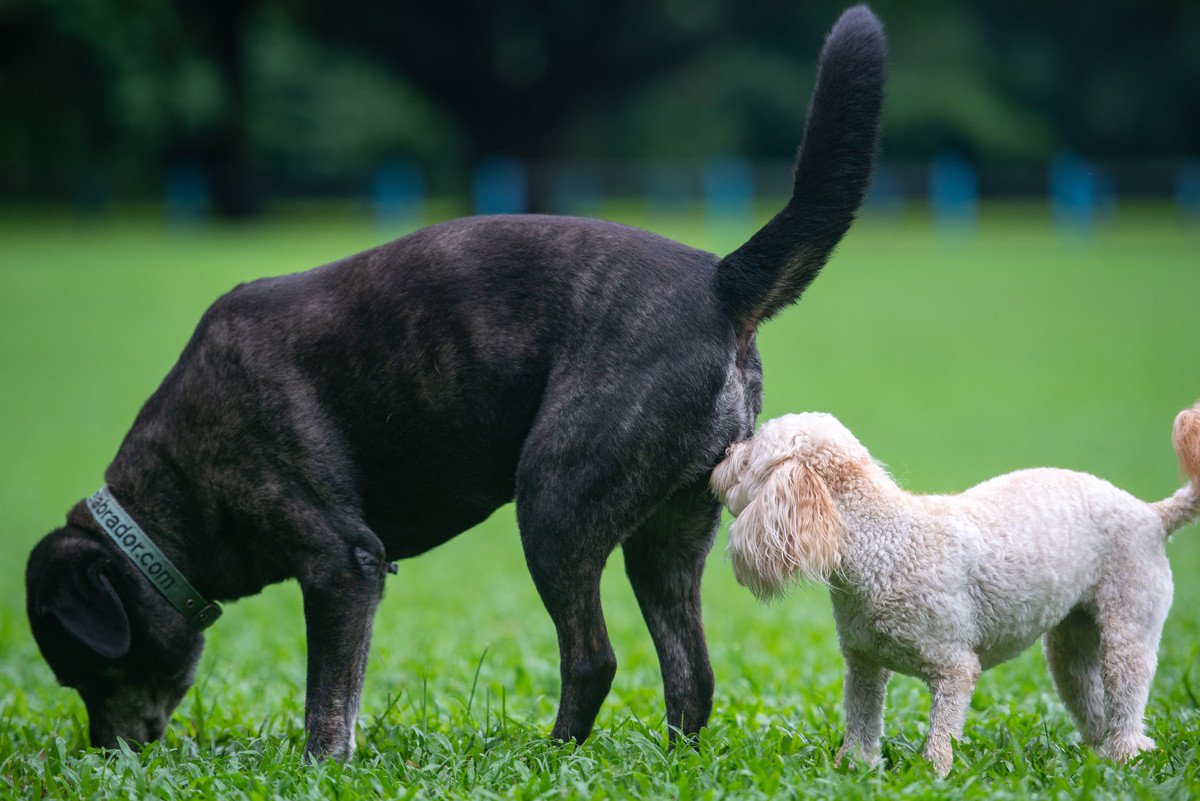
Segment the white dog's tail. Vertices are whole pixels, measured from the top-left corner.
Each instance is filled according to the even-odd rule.
[[[1181,467],[1190,480],[1189,484],[1169,498],[1151,505],[1161,517],[1169,534],[1200,518],[1200,402],[1192,407],[1181,412],[1175,420],[1172,439]]]

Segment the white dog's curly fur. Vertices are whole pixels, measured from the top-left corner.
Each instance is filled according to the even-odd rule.
[[[1093,475],[1055,469],[1024,470],[1001,476],[954,496],[916,496],[903,491],[852,434],[830,414],[792,414],[767,422],[752,440],[733,445],[711,478],[713,490],[737,518],[730,530],[729,551],[738,581],[764,600],[779,594],[796,577],[828,583],[844,662],[846,734],[837,760],[849,753],[872,763],[879,759],[885,689],[892,670],[919,677],[931,686],[932,704],[925,755],[942,776],[951,768],[953,739],[959,738],[979,672],[1016,656],[1043,634],[1046,658],[1057,689],[1087,742],[1121,762],[1155,745],[1144,733],[1143,718],[1161,630],[1171,602],[1173,586],[1164,546],[1169,534],[1200,516],[1200,407],[1199,403],[1176,418],[1173,443],[1190,483],[1168,499],[1149,505]]]

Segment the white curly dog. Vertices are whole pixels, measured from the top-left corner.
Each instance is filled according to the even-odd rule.
[[[947,774],[952,764],[952,740],[960,738],[979,672],[1018,655],[1043,633],[1047,661],[1056,687],[1086,741],[1120,762],[1155,746],[1142,727],[1162,627],[1172,600],[1173,584],[1164,546],[1169,535],[1200,516],[1200,407],[1199,403],[1176,418],[1172,441],[1190,483],[1165,501],[1147,504],[1093,475],[1056,469],[1024,470],[997,477],[955,496],[918,496],[903,491],[852,434],[830,414],[791,414],[767,422],[751,440],[732,445],[710,480],[715,492],[737,518],[730,530],[729,551],[738,581],[764,600],[780,594],[795,577],[828,583],[846,670],[844,695],[846,734],[837,761],[848,753],[872,764],[879,760],[885,689],[893,670],[920,678],[930,686],[932,701],[925,755],[939,775]]]

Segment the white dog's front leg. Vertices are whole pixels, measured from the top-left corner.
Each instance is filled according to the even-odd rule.
[[[839,765],[845,756],[860,760],[870,767],[879,761],[886,687],[891,677],[891,672],[856,654],[844,653],[846,668],[844,687],[844,703],[846,731],[843,743],[835,758],[835,765]]]
[[[951,664],[947,665],[935,676],[928,679],[932,697],[931,702],[930,725],[924,752],[937,774],[943,778],[951,769],[953,757],[953,741],[961,737],[965,723],[966,713],[980,673],[978,658],[971,654]]]

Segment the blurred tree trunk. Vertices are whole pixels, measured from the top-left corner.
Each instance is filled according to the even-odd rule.
[[[214,58],[224,91],[225,101],[220,118],[214,130],[207,165],[209,171],[214,209],[221,216],[238,218],[248,216],[260,210],[262,202],[251,159],[246,106],[245,31],[250,5],[249,0],[209,0],[215,11],[215,24],[212,40]]]
[[[182,4],[185,21],[196,37],[195,47],[213,66],[220,85],[221,99],[216,117],[203,130],[194,142],[195,156],[202,166],[208,181],[213,212],[218,216],[231,219],[246,218],[259,212],[262,207],[261,187],[255,174],[248,131],[246,61],[246,30],[255,0],[190,0]]]

